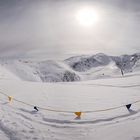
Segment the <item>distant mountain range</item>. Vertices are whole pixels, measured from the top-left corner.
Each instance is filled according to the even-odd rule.
[[[116,77],[124,75],[131,73],[133,73],[133,71],[140,71],[140,53],[136,53],[132,55],[111,56],[106,55],[102,53],[98,53],[100,54],[92,55],[87,55],[75,56],[67,59],[63,61],[55,61],[49,60],[37,62],[28,61],[20,60],[9,61],[7,60],[2,60],[1,59],[0,64],[1,62],[0,73],[2,69],[3,68],[7,70],[14,75],[22,80],[28,81],[32,81],[53,82],[70,82],[84,80],[90,80],[102,78]],[[4,75],[7,77],[9,76]]]

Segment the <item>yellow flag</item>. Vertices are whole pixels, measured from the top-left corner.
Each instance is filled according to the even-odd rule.
[[[74,112],[74,113],[77,117],[81,117],[82,112]]]
[[[9,103],[10,102],[12,101],[12,97],[10,96],[8,96]]]

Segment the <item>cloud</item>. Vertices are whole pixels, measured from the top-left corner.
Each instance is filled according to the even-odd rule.
[[[139,32],[140,28],[140,0],[129,0],[125,1],[119,0],[103,0],[99,1],[95,0],[46,0],[48,1],[40,0],[0,0],[0,55],[4,57],[5,55],[10,57],[15,56],[17,57],[35,55],[48,54],[54,56],[58,55],[58,56],[66,54],[94,53],[101,52],[111,54],[133,53],[140,50],[139,48],[140,40],[139,41],[140,36]],[[100,16],[100,21],[97,25],[92,27],[88,29],[83,27],[79,25],[75,18],[75,15],[78,10],[85,6],[90,6],[97,10]]]

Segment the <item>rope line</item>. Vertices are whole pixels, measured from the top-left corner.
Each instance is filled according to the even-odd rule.
[[[114,107],[103,109],[96,110],[86,111],[81,111],[79,112],[86,113],[91,113],[98,112],[102,112],[118,109],[126,106],[126,104],[124,105],[122,105]],[[49,108],[45,108],[38,106],[36,107],[39,108],[39,109],[53,112],[69,113],[75,113],[75,111],[60,110],[53,109]],[[13,100],[20,103],[33,107],[35,106],[31,104],[17,99],[12,97],[12,101]],[[10,97],[8,95],[3,92],[0,91],[0,94],[5,95],[3,96]],[[130,104],[135,104],[139,102],[140,102],[140,100],[138,100],[133,102]]]
[[[73,111],[59,110],[52,109],[40,107],[38,105],[37,108],[39,108],[43,110],[54,112],[58,112],[67,113],[75,113]],[[23,101],[19,100],[15,98],[12,98],[12,100],[13,100],[20,103],[33,107],[36,106],[29,103],[27,103]],[[3,96],[10,97],[8,95],[3,92],[0,91],[0,94],[5,95]]]

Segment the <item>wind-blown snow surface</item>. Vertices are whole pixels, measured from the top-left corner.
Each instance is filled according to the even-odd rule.
[[[140,103],[134,104],[129,112],[125,107],[114,110],[105,112],[91,113],[83,113],[80,120],[75,119],[76,116],[72,113],[51,112],[44,110],[35,111],[32,106],[25,105],[14,100],[9,104],[6,96],[0,94],[0,139],[5,140],[73,140],[119,140],[140,140]],[[115,77],[110,71],[109,67],[113,67],[112,69],[117,72],[117,67],[112,62],[104,68],[109,72],[111,78],[105,79],[97,79],[95,80],[64,83],[65,82],[57,83],[49,83],[35,82],[23,81],[18,78],[22,76],[24,80],[35,80],[42,81],[38,77],[30,76],[30,72],[37,72],[30,68],[26,68],[27,62],[16,61],[16,62],[4,64],[0,67],[0,91],[19,100],[29,103],[35,106],[39,106],[45,108],[52,108],[58,110],[65,110],[74,112],[77,111],[88,111],[108,108],[128,104],[135,101],[140,99],[140,79],[139,64],[138,62],[134,65],[137,70],[130,73],[126,73],[123,77],[119,75]],[[93,69],[90,69],[85,75],[86,76],[92,74]],[[57,72],[59,69],[61,73],[65,64],[61,64],[62,67],[58,67]],[[51,62],[52,67],[51,67],[50,71],[56,67],[55,64]],[[17,76],[6,70],[8,69],[12,71],[12,72],[21,75]],[[43,70],[45,69],[40,62],[39,64]],[[29,65],[34,67],[32,62]],[[65,66],[67,69],[71,69],[69,67]],[[28,70],[29,74],[27,74],[26,70]],[[20,68],[22,71],[18,72]],[[14,66],[19,66],[18,68]],[[82,75],[84,75],[84,71]]]

